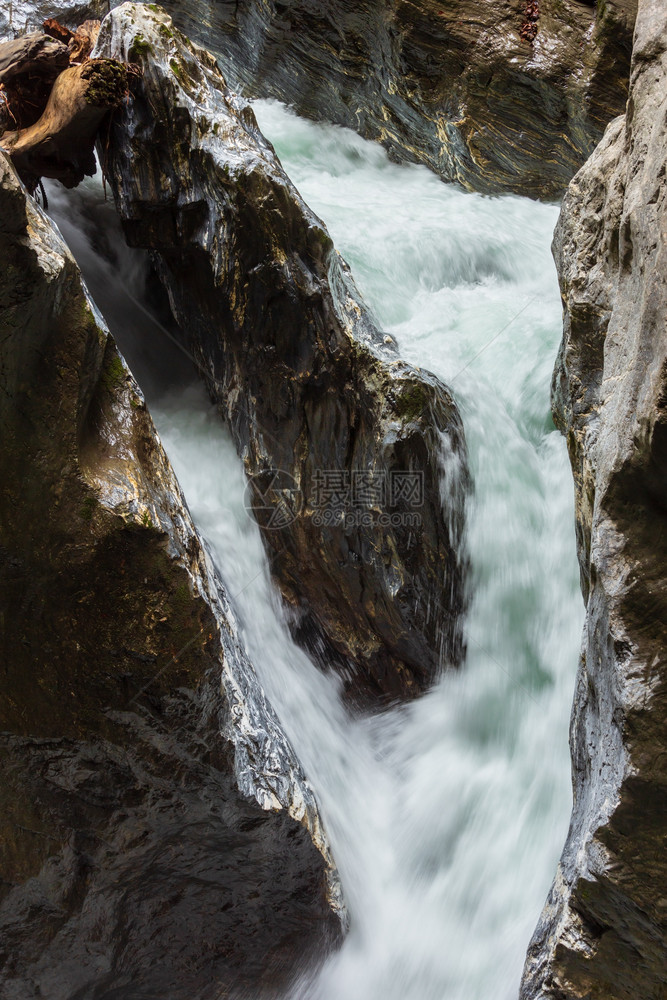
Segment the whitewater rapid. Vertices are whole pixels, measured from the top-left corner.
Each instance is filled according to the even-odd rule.
[[[208,540],[239,618],[252,660],[317,793],[350,910],[350,931],[339,953],[295,982],[287,1000],[508,1000],[516,998],[525,951],[547,893],[566,834],[571,804],[567,729],[583,619],[573,529],[573,490],[564,443],[550,421],[549,384],[561,331],[560,299],[549,246],[558,208],[515,197],[487,198],[444,185],[424,168],[391,164],[382,149],[342,129],[302,121],[275,103],[256,104],[260,124],[307,203],[323,218],[380,325],[394,336],[404,359],[435,372],[451,387],[463,415],[474,482],[468,513],[472,603],[466,624],[468,655],[462,670],[444,675],[431,692],[408,707],[395,708],[373,718],[352,719],[341,703],[336,676],[322,674],[290,640],[268,572],[258,527],[245,514],[242,464],[188,362],[135,302],[146,302],[146,258],[120,247],[112,206],[101,203],[100,185],[90,183],[70,195],[50,186],[51,215],[57,220],[142,387],[199,529]]]

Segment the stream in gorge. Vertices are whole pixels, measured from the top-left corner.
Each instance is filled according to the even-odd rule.
[[[244,475],[234,447],[190,364],[137,303],[145,301],[146,257],[124,246],[111,202],[104,203],[99,176],[71,193],[49,184],[50,209],[141,386],[197,524],[209,544],[237,613],[251,659],[319,798],[349,908],[350,931],[341,949],[317,972],[295,984],[288,1000],[515,1000],[527,945],[549,889],[566,834],[571,804],[568,723],[584,613],[575,554],[572,481],[564,441],[550,419],[549,386],[561,332],[561,302],[549,248],[558,208],[517,197],[483,197],[444,184],[425,168],[392,164],[382,149],[348,131],[301,120],[273,102],[255,104],[258,121],[305,200],[323,219],[380,325],[396,338],[403,358],[436,373],[453,390],[464,420],[475,488],[467,508],[472,601],[466,624],[467,658],[461,671],[446,673],[425,697],[371,718],[352,718],[340,700],[338,678],[319,671],[289,637],[268,571],[259,529],[244,512]]]

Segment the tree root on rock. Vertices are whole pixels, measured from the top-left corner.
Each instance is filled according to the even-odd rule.
[[[100,22],[96,20],[87,20],[74,32],[63,26],[54,19],[47,19],[43,24],[43,28],[46,34],[62,42],[68,46],[70,64],[82,62],[90,56],[100,31]]]
[[[94,142],[101,123],[109,110],[119,105],[127,93],[127,71],[123,65],[109,60],[89,60],[81,65],[67,69],[57,78],[42,116],[32,127],[17,132],[5,133],[0,140],[0,146],[8,152],[22,180],[32,193],[42,177],[60,180],[68,189],[77,185],[87,176],[95,174]]]

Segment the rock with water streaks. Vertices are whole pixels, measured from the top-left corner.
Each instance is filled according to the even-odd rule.
[[[432,376],[402,363],[376,328],[324,226],[305,205],[257,127],[252,110],[229,92],[214,58],[184,38],[161,9],[125,3],[104,20],[95,54],[141,63],[142,79],[124,113],[116,115],[105,150],[106,166],[129,243],[150,249],[175,314],[226,418],[252,483],[251,497],[296,634],[323,662],[337,661],[354,698],[411,697],[428,687],[440,668],[461,660],[465,562],[461,538],[466,472],[463,432],[457,409],[446,388]]]
[[[109,10],[109,0],[13,0],[3,4],[0,13],[0,39],[16,37],[30,31],[41,29],[44,21],[53,18],[68,28],[75,29],[89,19],[101,19]]]
[[[571,825],[555,881],[528,954],[521,995],[524,1000],[603,997],[607,1000],[664,1000],[667,992],[667,534],[667,10],[661,0],[641,0],[637,23],[627,116],[614,120],[596,152],[571,183],[564,202],[554,244],[565,308],[564,336],[554,379],[554,415],[567,440],[575,481],[577,540],[587,614],[571,725],[574,801]]]
[[[164,0],[164,6],[189,37],[219,53],[230,84],[249,95],[275,98],[293,105],[300,114],[345,125],[385,145],[393,158],[424,163],[444,178],[482,192],[510,191],[542,198],[557,198],[600,139],[607,122],[624,111],[636,0],[606,0],[596,3],[570,0],[395,0],[390,4],[376,0],[173,0]]]
[[[23,189],[8,160],[0,153],[0,573],[0,992],[6,998],[132,997],[189,1000],[247,990],[254,996],[276,996],[300,965],[338,939],[339,921],[326,902],[336,883],[313,793],[246,659],[229,605],[197,533],[141,394],[85,290],[76,265],[55,228]]]
[[[188,36],[219,54],[230,85],[250,96],[273,97],[293,105],[300,114],[348,126],[386,146],[392,158],[424,163],[444,178],[481,192],[514,192],[542,198],[559,198],[574,173],[596,146],[608,121],[624,111],[637,0],[495,0],[396,0],[390,5],[373,0],[164,0],[163,5]],[[88,4],[60,1],[54,5],[37,0],[19,0],[0,19],[0,36],[39,25],[44,17],[55,16],[71,25],[100,14],[98,0]]]

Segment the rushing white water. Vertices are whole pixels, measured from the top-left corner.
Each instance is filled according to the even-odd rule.
[[[484,198],[444,185],[423,168],[391,165],[382,150],[346,131],[301,121],[276,104],[260,103],[257,118],[307,202],[321,215],[381,324],[395,335],[405,359],[434,371],[452,387],[463,414],[475,484],[468,524],[474,598],[467,622],[468,654],[464,669],[446,675],[425,698],[371,719],[352,719],[341,705],[336,678],[323,675],[288,637],[268,576],[258,528],[243,511],[243,475],[233,448],[199,385],[164,388],[164,378],[147,383],[155,359],[182,362],[120,292],[135,280],[140,263],[125,252],[119,256],[125,272],[110,296],[113,248],[95,247],[86,215],[99,194],[89,186],[66,203],[52,188],[52,210],[79,259],[100,304],[141,382],[198,526],[211,544],[243,626],[251,657],[320,799],[350,911],[351,930],[341,950],[308,979],[295,983],[289,1000],[506,1000],[516,997],[525,951],[554,873],[569,819],[570,788],[567,728],[583,616],[575,557],[571,481],[564,445],[549,417],[549,382],[560,334],[560,301],[549,246],[557,209],[518,198]]]

